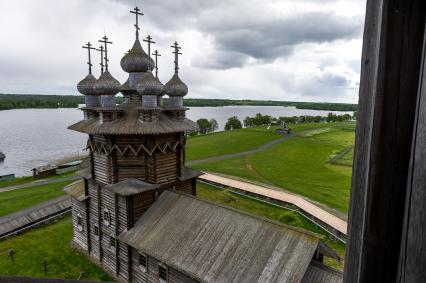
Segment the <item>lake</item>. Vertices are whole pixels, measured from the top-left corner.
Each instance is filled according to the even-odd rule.
[[[13,173],[18,176],[31,175],[32,168],[47,164],[59,159],[84,153],[83,149],[86,145],[87,135],[68,130],[67,127],[83,118],[82,112],[77,109],[17,109],[0,111],[0,150],[6,154],[6,160],[0,163],[0,175]],[[325,116],[330,112],[341,114],[353,112],[324,111],[297,109],[292,107],[272,106],[228,106],[224,107],[192,107],[187,112],[187,117],[195,121],[200,118],[217,119],[219,126],[219,130],[223,130],[225,123],[230,116],[237,116],[241,121],[248,116],[254,116],[258,113],[275,117],[285,116],[316,115]]]

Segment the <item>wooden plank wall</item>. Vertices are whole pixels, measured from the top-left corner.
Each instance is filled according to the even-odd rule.
[[[145,179],[146,175],[146,160],[145,153],[141,152],[138,156],[134,156],[134,154],[130,149],[127,153],[122,156],[116,154],[117,168],[117,180],[120,181],[133,177],[138,178]],[[140,139],[137,139],[136,136],[120,136],[115,138],[113,143],[123,149],[128,145],[132,145],[136,150],[140,144],[145,144],[145,138],[141,137]]]
[[[139,266],[139,254],[137,250],[131,247],[131,262],[132,282],[141,282],[158,283],[159,281],[158,267],[161,262],[154,258],[148,255],[148,268],[146,272],[143,272]],[[169,276],[169,282],[178,283],[194,283],[198,282],[185,274],[178,271],[168,266]]]
[[[100,262],[101,260],[101,252],[100,248],[101,234],[99,237],[95,237],[94,232],[94,228],[96,224],[100,228],[100,216],[99,209],[100,205],[99,188],[97,184],[92,180],[88,180],[87,185],[88,183],[88,191],[90,199],[89,204],[89,222],[90,228],[91,233],[90,238],[91,249],[90,254],[96,259]]]
[[[416,119],[416,125],[414,131],[414,139],[409,174],[410,178],[407,187],[407,195],[406,208],[404,226],[404,233],[402,238],[401,259],[400,257],[398,280],[400,282],[426,282],[426,211],[425,207],[426,201],[426,28],[425,28],[423,52],[421,80],[419,90],[419,95]]]
[[[84,202],[81,202],[73,198],[72,203],[72,224],[74,228],[73,230],[74,236],[73,240],[76,243],[82,248],[86,250],[87,250],[88,246],[86,231],[87,227],[87,224],[85,220],[86,211]],[[77,227],[77,220],[79,214],[82,218],[84,230],[83,228],[83,231],[79,231]]]
[[[110,247],[110,236],[116,236],[115,222],[116,218],[115,209],[115,197],[113,193],[107,190],[101,188],[101,204],[100,208],[101,218],[101,222],[102,238],[101,242],[102,256],[103,256],[102,261],[104,267],[114,274],[116,274],[116,249]],[[103,214],[104,208],[107,208],[111,216],[111,223],[108,225],[105,224],[103,220]]]
[[[425,24],[426,0],[368,0],[364,34],[363,51],[361,63],[361,77],[358,118],[356,134],[355,159],[352,178],[352,187],[349,214],[348,240],[344,278],[345,282],[396,282],[401,241],[411,147],[413,143],[413,132],[422,49]]]

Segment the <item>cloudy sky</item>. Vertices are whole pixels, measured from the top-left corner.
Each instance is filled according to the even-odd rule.
[[[160,59],[160,78],[165,84],[173,72],[173,59],[169,45],[176,40],[181,44],[183,55],[180,59],[181,65],[181,78],[188,84],[190,91],[187,97],[198,98],[259,99],[298,101],[357,102],[363,25],[365,9],[365,0],[144,0],[69,0],[65,1],[49,0],[0,0],[0,37],[0,93],[77,94],[76,85],[87,73],[86,52],[80,47],[89,40],[99,46],[98,40],[105,34],[114,42],[110,49],[110,72],[123,83],[128,75],[121,70],[119,62],[124,53],[132,46],[134,39],[134,16],[128,12],[137,4],[145,14],[140,20],[142,38],[150,34],[157,43],[154,47],[163,55]],[[93,54],[95,64],[99,62],[100,54]],[[95,75],[99,75],[99,67],[95,66]]]

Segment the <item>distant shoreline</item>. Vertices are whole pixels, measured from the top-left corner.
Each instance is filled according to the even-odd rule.
[[[212,107],[235,106],[274,106],[295,107],[298,109],[304,109],[330,111],[357,111],[357,104],[339,103],[315,102],[301,102],[281,101],[259,100],[242,100],[220,99],[206,99],[188,98],[184,100],[184,106],[189,107]],[[34,108],[41,109],[45,108],[49,109],[64,108],[77,108],[79,104],[84,104],[84,96],[76,96],[44,95],[28,95],[6,94],[0,94],[0,110],[23,109]],[[123,99],[120,95],[117,99],[117,103],[121,103]],[[165,98],[164,101],[167,106],[168,100],[169,99]]]

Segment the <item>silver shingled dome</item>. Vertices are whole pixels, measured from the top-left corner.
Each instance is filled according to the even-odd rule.
[[[131,50],[122,58],[120,63],[123,70],[128,73],[135,72],[146,72],[149,70],[153,70],[155,64],[152,58],[149,57],[143,49],[139,40],[137,38]]]
[[[115,79],[109,72],[110,71],[105,71],[99,78],[93,87],[96,94],[103,95],[114,95],[120,92],[121,86],[121,85],[118,80]]]
[[[155,96],[162,95],[164,92],[164,87],[159,81],[159,80],[154,77],[151,71],[148,71],[143,77],[138,84],[136,88],[137,91],[139,95],[157,95]]]
[[[182,82],[177,73],[175,73],[171,79],[170,80],[170,81],[165,84],[165,92],[170,96],[185,96],[188,92],[188,88],[186,84]]]
[[[94,90],[94,85],[96,84],[97,80],[92,74],[88,74],[85,78],[78,83],[77,88],[80,93],[84,95],[96,95],[95,91]]]

